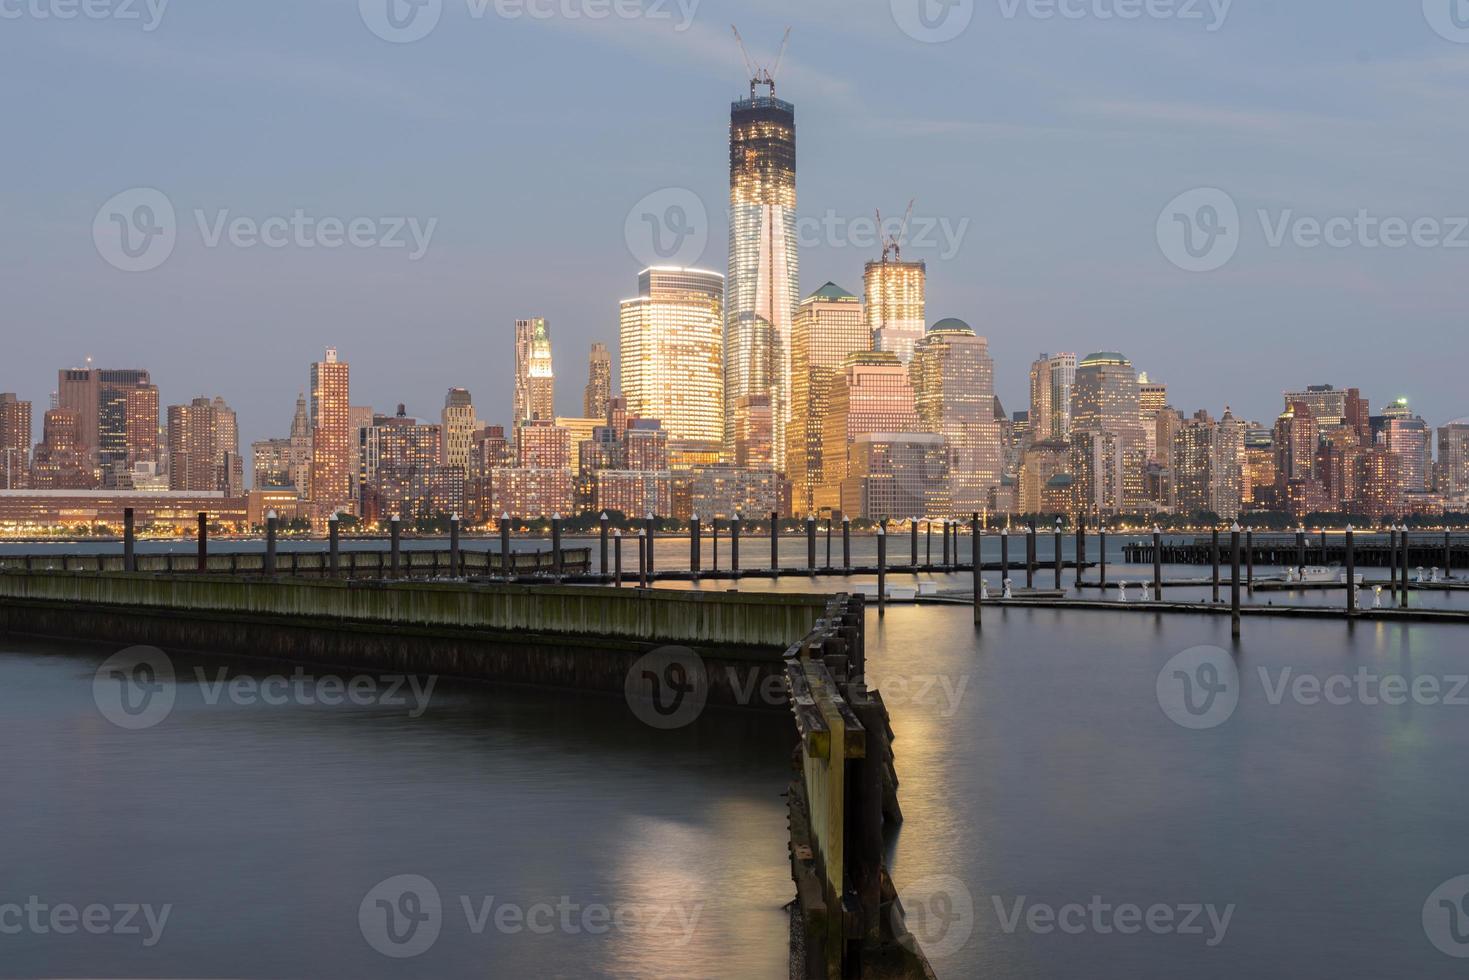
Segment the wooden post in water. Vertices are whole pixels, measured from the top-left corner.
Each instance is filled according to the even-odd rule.
[[[1390,577],[1390,596],[1394,601],[1398,592],[1397,571],[1399,563],[1398,554],[1398,534],[1396,526],[1389,525],[1389,549],[1388,553]]]
[[[773,510],[770,515],[770,539],[771,557],[770,566],[773,577],[779,568],[779,512]]]
[[[842,520],[843,569],[845,573],[850,574],[852,568],[851,557],[851,521],[849,516],[844,514]]]
[[[1452,547],[1451,532],[1446,529],[1444,535],[1444,578],[1447,580],[1452,578]]]
[[[924,520],[925,528],[925,564],[930,571],[933,567],[932,554],[932,520]]]
[[[561,526],[562,520],[560,514],[556,512],[551,519],[551,538],[553,578],[559,584],[564,576],[564,567],[561,546]]]
[[[206,512],[198,512],[197,517],[197,571],[202,574],[208,570],[208,516]]]
[[[599,569],[601,580],[605,582],[609,579],[609,516],[604,510],[599,516],[599,543],[600,549],[599,556],[600,560]]]
[[[828,575],[832,569],[832,522],[829,516],[825,526],[825,568]]]
[[[911,562],[912,569],[916,575],[919,568],[919,518],[913,517],[910,523],[910,540]]]
[[[1075,550],[1075,583],[1079,592],[1082,582],[1083,570],[1086,560],[1086,539],[1085,535],[1086,525],[1084,512],[1078,510],[1077,519]]]
[[[1220,548],[1220,536],[1217,525],[1212,529],[1211,544],[1212,586],[1212,601],[1217,604],[1220,600],[1220,589],[1221,585],[1220,564],[1221,559]]]
[[[730,524],[731,558],[731,571],[733,579],[738,579],[740,574],[740,566],[739,549],[741,526],[741,516],[737,510]]]
[[[645,552],[645,569],[646,579],[644,583],[644,587],[653,579],[655,563],[654,559],[656,534],[655,515],[650,511],[645,518],[646,539],[644,548]]]
[[[390,517],[390,563],[391,577],[396,580],[401,576],[401,524],[400,517],[395,514]]]
[[[951,522],[949,518],[943,518],[941,521],[942,537],[942,562],[941,567],[946,570],[951,567],[950,542],[950,528]]]
[[[1054,587],[1056,591],[1062,591],[1062,572],[1063,566],[1062,543],[1062,519],[1058,517],[1055,524],[1053,538]]]
[[[1347,580],[1347,613],[1349,618],[1356,615],[1356,570],[1354,536],[1354,528],[1349,523],[1345,532],[1345,564]]]
[[[1001,594],[1003,595],[1005,582],[1009,577],[1010,562],[1009,559],[1009,527],[1001,528],[1001,563],[1002,569]]]
[[[502,569],[507,582],[515,580],[511,542],[511,519],[508,511],[504,511],[501,516],[500,525],[500,535],[502,555]]]
[[[980,522],[978,512],[971,515],[971,538],[973,559],[971,563],[972,574],[973,612],[974,625],[978,628],[982,626],[982,611],[981,604],[982,564],[980,560],[981,548],[981,533]]]
[[[1402,556],[1400,574],[1401,595],[1400,608],[1409,609],[1408,583],[1409,560],[1409,548],[1408,527],[1405,523],[1401,529],[1401,552]]]
[[[330,575],[334,578],[338,577],[340,569],[340,524],[338,514],[334,512],[328,517],[329,545],[329,551],[328,560]]]
[[[123,529],[124,533],[123,548],[123,570],[128,573],[137,571],[135,544],[135,513],[133,508],[129,507],[124,509],[123,516]]]
[[[1253,594],[1254,580],[1255,552],[1253,544],[1253,529],[1251,526],[1246,533],[1247,588]]]
[[[615,588],[622,588],[622,532],[620,528],[615,530],[613,543],[614,549],[613,583]]]
[[[1303,524],[1297,529],[1296,536],[1297,560],[1297,572],[1303,577],[1306,565],[1306,532]]]
[[[1153,530],[1153,573],[1154,601],[1161,601],[1163,592],[1162,583],[1161,529],[1156,524]]]
[[[717,573],[719,569],[719,555],[718,518],[716,516],[711,518],[711,567],[713,572]]]
[[[1033,589],[1037,558],[1036,536],[1037,532],[1035,524],[1033,522],[1028,525],[1028,531],[1026,539],[1026,557],[1027,589]]]
[[[264,574],[273,576],[276,572],[276,552],[277,516],[275,510],[267,513],[266,528],[266,549],[264,561]]]
[[[1231,566],[1231,622],[1232,636],[1237,639],[1241,636],[1241,578],[1240,573],[1241,527],[1236,523],[1231,526],[1230,534]]]
[[[639,532],[639,587],[644,589],[648,587],[649,578],[648,563],[651,541],[647,532],[649,528],[645,525]]]
[[[813,514],[808,513],[806,520],[806,526],[808,573],[813,578],[816,574],[816,521]]]
[[[698,582],[701,569],[701,523],[697,514],[692,514],[690,521],[690,569],[693,581]]]
[[[460,515],[456,513],[451,515],[449,527],[450,531],[449,578],[459,578],[462,573],[462,566],[460,542]]]
[[[885,615],[886,593],[886,572],[887,550],[886,519],[879,523],[877,531],[877,551],[878,603],[879,616]]]
[[[1107,583],[1107,565],[1106,532],[1105,518],[1099,514],[1098,532],[1099,536],[1099,582],[1104,591]]]

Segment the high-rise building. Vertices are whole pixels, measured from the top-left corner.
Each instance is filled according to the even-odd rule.
[[[658,419],[671,442],[680,447],[716,449],[725,437],[724,401],[723,326],[724,277],[715,272],[693,269],[652,267],[639,273],[639,295],[620,304],[620,379],[630,415]]]
[[[517,427],[532,421],[549,421],[554,418],[554,375],[549,324],[545,318],[518,319],[515,324],[515,369],[513,399],[513,424]]]
[[[69,490],[92,489],[95,485],[90,453],[81,444],[81,422],[76,409],[58,408],[46,412],[43,418],[43,442],[36,447],[28,487],[35,490]]]
[[[934,433],[908,432],[870,432],[858,435],[850,448],[847,474],[841,484],[841,509],[843,514],[871,520],[950,516],[957,510],[949,497],[950,486],[949,453],[944,435]]]
[[[965,515],[987,511],[991,491],[1000,484],[1003,468],[1000,424],[995,420],[994,369],[986,338],[978,336],[964,321],[949,317],[938,322],[916,345],[909,368],[921,430],[944,436],[948,455],[946,470],[950,484],[947,496],[955,514]]]
[[[830,404],[824,421],[822,446],[823,478],[815,493],[815,509],[824,514],[841,513],[841,486],[847,474],[849,449],[859,435],[872,432],[911,433],[920,431],[913,389],[906,369],[895,353],[872,351],[850,354],[832,389]]]
[[[100,371],[89,367],[83,368],[63,369],[59,371],[55,408],[73,412],[76,418],[76,449],[94,460],[99,447],[99,423]]]
[[[1461,500],[1469,496],[1469,419],[1460,419],[1438,428],[1438,447],[1439,489],[1444,496],[1453,500]],[[0,405],[1,413],[4,405]]]
[[[310,374],[310,413],[312,446],[311,491],[317,514],[324,515],[340,512],[352,513],[355,500],[358,447],[351,421],[350,365],[339,360],[336,348],[327,348],[323,360],[312,364]]]
[[[479,429],[470,391],[456,387],[447,392],[441,415],[441,426],[443,450],[442,463],[448,466],[458,466],[467,474],[474,433]]]
[[[1117,352],[1097,352],[1078,362],[1071,400],[1071,424],[1073,433],[1080,429],[1105,432],[1118,437],[1116,447],[1094,440],[1089,459],[1114,461],[1121,468],[1122,498],[1114,506],[1124,510],[1148,506],[1149,502],[1145,479],[1147,460],[1146,436],[1141,423],[1140,396],[1137,373],[1129,360]],[[1109,509],[1100,479],[1093,488],[1100,495],[1088,498],[1094,505]],[[1073,472],[1080,487],[1085,474]]]
[[[1146,373],[1141,373],[1138,380],[1139,386],[1139,422],[1143,429],[1150,463],[1161,461],[1162,449],[1157,443],[1157,433],[1156,422],[1158,414],[1168,406],[1167,384],[1151,380]]]
[[[447,466],[443,462],[443,430],[440,425],[427,424],[407,415],[405,406],[400,405],[394,416],[375,416],[372,425],[360,429],[357,434],[363,475],[359,513],[371,521],[397,516],[408,520],[462,510],[462,502],[451,500],[441,507],[433,500],[435,480]],[[462,476],[458,485],[462,491]]]
[[[1275,425],[1273,440],[1277,479],[1283,483],[1296,480],[1312,480],[1315,476],[1315,465],[1319,428],[1313,412],[1307,402],[1293,402],[1278,418]]]
[[[802,301],[792,326],[792,412],[785,436],[787,471],[792,486],[793,506],[797,513],[812,513],[814,506],[814,490],[822,481],[821,438],[832,385],[849,354],[870,349],[870,335],[864,319],[862,303],[856,296],[829,281]]]
[[[142,370],[98,370],[93,372],[97,378],[98,417],[97,422],[97,461],[102,468],[109,469],[119,464],[127,467],[134,461],[156,461],[158,448],[159,401],[157,388],[151,384],[148,371]],[[142,445],[132,445],[132,439],[138,440]]]
[[[0,490],[22,489],[27,486],[33,428],[32,405],[29,401],[21,401],[14,393],[0,393]]]
[[[1318,426],[1325,427],[1340,424],[1348,418],[1348,391],[1337,389],[1330,384],[1309,386],[1304,391],[1288,391],[1284,393],[1284,405],[1288,411],[1293,404],[1305,404],[1309,409]]]
[[[1423,418],[1411,414],[1387,417],[1384,429],[1384,444],[1388,451],[1399,457],[1399,475],[1404,493],[1424,493],[1428,488],[1428,476],[1431,445],[1431,433]]]
[[[1070,445],[1063,440],[1047,440],[1033,443],[1025,449],[1020,467],[1018,483],[1018,512],[1028,514],[1037,514],[1050,512],[1043,495],[1052,478],[1060,474],[1069,474],[1070,458]]]
[[[612,375],[610,355],[606,346],[600,342],[592,343],[589,358],[588,382],[584,392],[584,409],[583,416],[588,418],[605,419],[607,413],[608,403],[612,393],[611,381]],[[722,329],[722,310],[721,312],[721,331]]]
[[[1072,353],[1053,354],[1042,354],[1032,365],[1030,373],[1030,408],[1028,418],[1028,432],[1031,442],[1066,440],[1071,426],[1071,400],[1077,365],[1077,356]]]
[[[169,464],[169,489],[175,491],[200,492],[221,491],[230,496],[243,495],[243,463],[238,450],[238,429],[235,414],[221,398],[210,399],[200,396],[186,405],[169,406],[167,412],[167,444]]]
[[[882,260],[865,263],[864,272],[864,311],[871,339],[871,350],[894,353],[905,365],[911,358],[915,344],[923,337],[926,323],[926,269],[924,261],[908,262],[894,257],[890,259],[885,249]]]
[[[741,399],[768,394],[775,432],[784,433],[791,414],[791,330],[800,300],[796,226],[796,155],[794,105],[776,98],[774,80],[765,75],[751,81],[750,98],[732,104],[729,141],[730,169],[729,262],[725,298],[723,450],[727,459],[733,459]],[[785,443],[782,437],[771,448],[776,470],[785,470]],[[760,85],[768,86],[768,95],[755,95]]]

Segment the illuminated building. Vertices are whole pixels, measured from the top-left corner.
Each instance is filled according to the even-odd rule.
[[[121,464],[124,468],[136,461],[158,461],[159,403],[158,389],[151,384],[148,371],[142,370],[99,370],[93,372],[97,378],[97,462],[104,471]]]
[[[729,466],[713,466],[694,469],[690,502],[690,510],[705,520],[729,520],[739,513],[749,517],[768,514],[773,511],[789,513],[790,507],[783,491],[784,482],[771,470],[744,470]]]
[[[612,391],[611,384],[611,357],[605,344],[598,342],[592,344],[589,359],[588,382],[584,391],[584,417],[605,420]]]
[[[1383,426],[1383,439],[1386,449],[1400,458],[1400,477],[1404,493],[1422,493],[1427,491],[1431,434],[1425,421],[1407,410],[1407,399],[1401,399],[1399,403],[1405,414],[1395,413],[1387,417]]]
[[[1272,432],[1267,429],[1246,427],[1243,442],[1242,502],[1246,509],[1262,511],[1271,509],[1277,506],[1278,473]]]
[[[871,342],[860,299],[830,281],[803,300],[794,320],[792,335],[792,413],[786,433],[786,471],[792,484],[793,504],[798,513],[813,513],[815,488],[822,482],[822,430],[833,385],[848,355],[869,349]]]
[[[571,468],[508,467],[491,471],[492,493],[492,511],[496,517],[505,512],[518,519],[530,519],[570,514],[574,503],[574,477]]]
[[[441,424],[443,451],[441,463],[448,466],[456,466],[467,473],[474,432],[479,428],[470,392],[457,386],[447,392],[441,415]]]
[[[528,422],[517,427],[515,433],[516,460],[518,466],[527,468],[570,469],[572,456],[571,435],[569,430],[557,426],[550,420]]]
[[[569,463],[577,473],[578,477],[582,475],[581,448],[583,443],[594,440],[596,429],[605,427],[605,414],[600,417],[555,417],[553,425],[567,431],[569,444]]]
[[[872,350],[893,353],[905,364],[910,360],[916,343],[923,337],[926,324],[926,268],[924,262],[906,262],[895,258],[889,259],[885,249],[883,260],[865,263],[864,272],[864,311],[870,335]]]
[[[549,323],[540,317],[515,321],[515,366],[513,401],[513,425],[517,428],[531,421],[550,421],[554,416],[554,375]]]
[[[723,347],[724,276],[704,270],[652,267],[639,273],[639,296],[623,301],[620,308],[620,375],[627,411],[632,415],[659,420],[672,443],[717,448],[725,437],[725,409]]]
[[[947,495],[955,514],[966,515],[987,510],[991,490],[1000,483],[1003,467],[1000,425],[995,419],[994,370],[986,338],[980,337],[963,321],[950,318],[939,321],[915,346],[909,369],[921,431],[943,435],[949,458],[946,468],[950,482]],[[948,516],[929,511],[927,516]]]
[[[904,432],[869,432],[858,435],[849,450],[849,463],[841,488],[841,510],[843,514],[873,520],[919,517],[948,517],[955,511],[950,496],[949,450],[944,436],[936,433]]]
[[[1074,353],[1053,354],[1042,354],[1032,365],[1030,371],[1030,407],[1028,415],[1029,438],[1035,442],[1064,440],[1068,437],[1071,425],[1071,399],[1078,359]]]
[[[1278,418],[1275,425],[1273,440],[1278,481],[1284,483],[1294,480],[1314,480],[1316,451],[1319,437],[1319,429],[1313,413],[1306,402],[1293,402]]]
[[[1448,423],[1437,430],[1438,451],[1439,491],[1448,498],[1462,501],[1469,496],[1469,418]],[[0,405],[1,413],[4,405]]]
[[[1114,514],[1126,510],[1125,468],[1128,462],[1125,437],[1105,429],[1074,426],[1069,437],[1069,451],[1068,470],[1071,477],[1071,511],[1089,514]]]
[[[434,506],[433,492],[436,479],[442,481],[445,487],[453,488],[453,480],[440,469],[464,473],[458,466],[445,466],[441,463],[443,432],[439,425],[420,423],[418,419],[407,416],[404,406],[400,405],[395,416],[376,416],[371,425],[358,430],[359,452],[362,462],[361,515],[369,520],[381,521],[396,515],[404,519],[433,516],[441,511]],[[452,513],[462,509],[462,502],[451,500],[442,513]],[[463,479],[461,474],[458,485],[462,500]]]
[[[1139,423],[1143,429],[1149,461],[1162,461],[1162,449],[1157,442],[1157,430],[1156,423],[1158,415],[1168,407],[1167,383],[1151,381],[1145,372],[1139,376]]]
[[[595,502],[592,509],[598,512],[619,513],[625,516],[640,517],[649,513],[660,516],[672,514],[672,474],[668,471],[623,470],[603,469],[595,472]]]
[[[796,226],[796,158],[794,105],[776,98],[773,78],[752,79],[750,98],[732,104],[730,128],[730,193],[728,271],[725,297],[723,450],[727,459],[734,457],[741,399],[768,394],[775,432],[784,434],[791,410],[791,332],[800,297]],[[785,443],[782,437],[770,449],[776,470],[785,470]],[[768,86],[769,95],[757,97],[754,90],[761,84]]]
[[[736,467],[744,469],[773,469],[774,427],[772,400],[769,395],[761,394],[741,397],[735,401],[736,419],[734,431],[734,451],[733,462]]]
[[[1114,462],[1121,467],[1122,497],[1108,505],[1110,490],[1106,479],[1089,485],[1085,474],[1072,470],[1083,500],[1103,509],[1140,509],[1150,504],[1145,483],[1147,457],[1146,438],[1141,424],[1139,383],[1135,369],[1127,358],[1117,352],[1097,352],[1078,362],[1071,401],[1071,425],[1074,431],[1080,429],[1105,432],[1118,437],[1116,447],[1090,439],[1083,452],[1090,460]]]
[[[916,432],[920,430],[913,390],[907,370],[895,353],[874,351],[854,353],[848,356],[833,386],[829,409],[824,420],[822,446],[823,478],[815,493],[815,506],[818,512],[828,514],[841,513],[841,486],[847,474],[848,449],[860,434],[872,432]]]
[[[32,405],[29,401],[21,401],[14,393],[0,393],[0,490],[22,489],[27,485],[33,428]]]
[[[1401,457],[1382,448],[1373,448],[1365,451],[1358,462],[1357,474],[1358,486],[1358,511],[1376,520],[1400,516],[1404,509],[1404,499],[1401,471]]]
[[[80,422],[76,410],[61,408],[46,412],[43,418],[43,441],[36,447],[28,487],[37,490],[78,490],[94,488],[95,482],[89,454],[80,443]]]
[[[318,514],[352,513],[356,484],[357,438],[351,422],[350,366],[339,360],[336,348],[327,348],[323,360],[312,364],[310,374],[310,411],[312,447],[311,494]]]
[[[99,444],[99,419],[100,371],[90,368],[74,368],[59,370],[55,408],[73,413],[76,420],[76,449],[91,458],[95,457]]]
[[[167,445],[169,468],[169,489],[173,491],[196,492],[220,491],[230,496],[243,496],[243,462],[238,451],[238,427],[234,411],[220,398],[212,399],[200,397],[185,405],[169,406],[167,412]]]
[[[1070,460],[1070,446],[1068,442],[1059,440],[1048,440],[1034,443],[1025,449],[1020,469],[1018,484],[1018,512],[1028,514],[1052,513],[1058,511],[1047,506],[1043,498],[1043,492],[1053,477],[1069,472]],[[1071,506],[1069,499],[1059,511],[1069,511]]]
[[[0,494],[0,532],[19,533],[55,528],[85,528],[97,531],[105,529],[118,532],[122,529],[125,509],[133,508],[136,527],[170,526],[183,533],[196,526],[198,512],[208,513],[211,522],[231,529],[247,527],[247,501],[245,497],[229,497],[221,492],[153,492],[83,489],[29,489]]]

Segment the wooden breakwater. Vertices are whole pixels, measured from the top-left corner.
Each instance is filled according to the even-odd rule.
[[[318,550],[282,550],[273,556],[275,572],[291,576],[389,579],[482,576],[504,577],[506,570],[501,553],[487,550],[407,549],[398,551],[396,576],[393,551],[385,549],[339,551],[335,574],[330,552]],[[0,555],[0,571],[124,572],[128,558],[124,553],[82,554],[64,552],[48,554]],[[204,571],[213,574],[266,574],[270,557],[263,551],[249,552],[212,552],[204,557]],[[199,556],[191,553],[139,553],[131,557],[137,571],[167,573],[199,571]],[[557,573],[556,553],[549,551],[512,551],[510,574],[514,577],[547,577]],[[564,575],[585,576],[591,572],[591,548],[562,548],[560,570]]]
[[[1254,564],[1266,566],[1338,566],[1346,562],[1345,535],[1326,535],[1312,531],[1301,540],[1294,534],[1254,534],[1252,544],[1242,549],[1243,561],[1249,562],[1252,550]],[[1410,533],[1407,542],[1409,567],[1469,568],[1469,537]],[[1210,565],[1213,560],[1213,543],[1211,537],[1198,537],[1185,541],[1163,541],[1158,550],[1163,564]],[[1393,550],[1387,534],[1356,534],[1354,543],[1355,560],[1358,567],[1390,568]],[[1155,550],[1152,540],[1127,541],[1123,547],[1125,562],[1146,565],[1153,563]]]

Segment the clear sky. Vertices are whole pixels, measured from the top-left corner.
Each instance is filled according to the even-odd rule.
[[[436,418],[447,387],[468,386],[487,422],[509,416],[513,319],[544,314],[553,326],[560,412],[579,415],[590,342],[616,344],[617,300],[636,292],[638,201],[668,188],[689,190],[708,213],[700,265],[725,270],[728,103],[749,90],[729,24],[737,22],[757,61],[771,60],[785,26],[794,28],[778,82],[797,110],[803,294],[830,280],[859,291],[862,263],[879,252],[862,223],[877,209],[900,216],[910,197],[934,244],[910,243],[903,256],[928,260],[930,321],[957,315],[989,337],[1005,407],[1026,408],[1026,369],[1039,351],[1119,349],[1169,387],[1173,406],[1272,420],[1284,388],[1324,382],[1362,387],[1374,406],[1406,394],[1432,425],[1469,413],[1464,329],[1469,246],[1464,160],[1469,159],[1469,9],[1452,18],[1451,0],[1234,0],[1058,0],[1012,0],[925,0],[701,0],[499,0],[393,0],[319,0],[173,3],[108,0],[0,0],[0,77],[6,93],[0,243],[0,386],[44,405],[62,365],[149,367],[167,404],[221,394],[240,412],[243,441],[285,434],[310,361],[334,344],[353,365],[354,402]],[[280,248],[252,244],[249,225],[299,210],[312,219],[359,220],[359,241],[378,242],[403,218],[432,233],[421,257],[405,224],[404,247],[321,247],[332,227],[286,233]],[[172,251],[151,271],[127,272],[113,216],[138,229],[162,227],[132,188],[156,188],[174,211]],[[1313,246],[1312,223],[1343,217],[1330,245]]]

